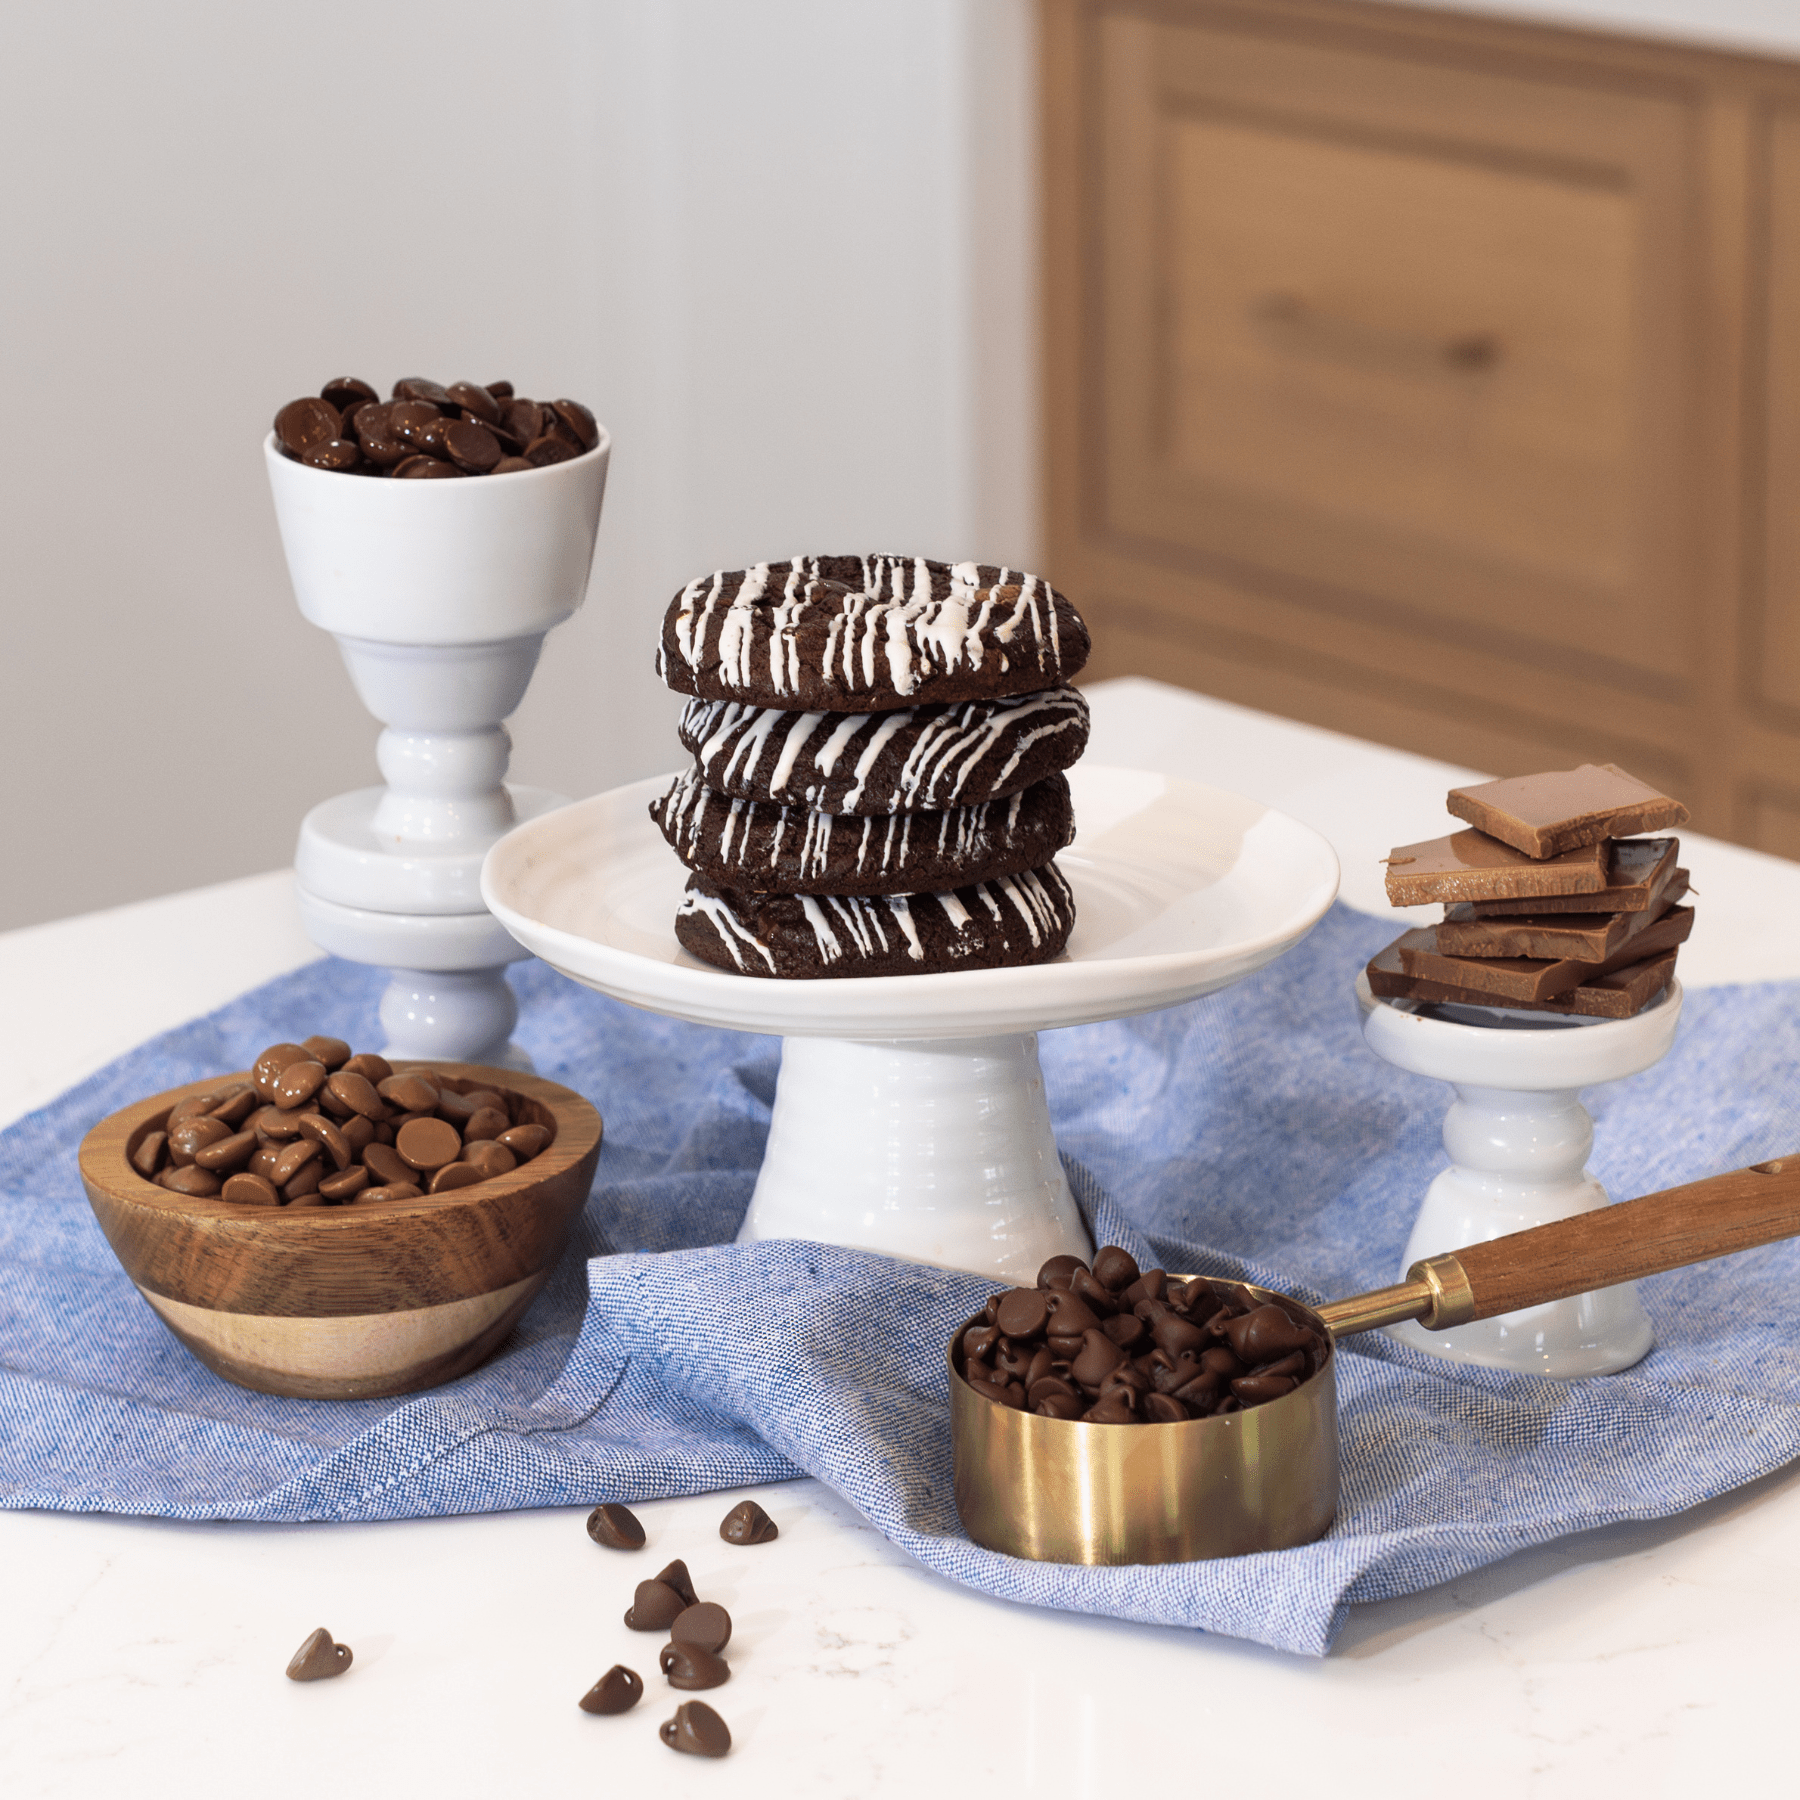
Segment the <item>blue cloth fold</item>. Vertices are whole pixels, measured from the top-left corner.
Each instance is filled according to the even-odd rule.
[[[530,964],[517,968],[522,1038],[543,1073],[594,1098],[608,1127],[594,1193],[556,1275],[492,1363],[446,1388],[400,1401],[304,1402],[250,1393],[209,1374],[164,1330],[115,1263],[82,1195],[73,1153],[89,1125],[143,1094],[246,1064],[265,1043],[318,1030],[375,1043],[379,972],[327,960],[150,1042],[0,1135],[0,1505],[192,1519],[361,1520],[669,1496],[811,1474],[831,1483],[896,1543],[940,1575],[1015,1601],[1223,1632],[1314,1655],[1327,1649],[1350,1604],[1421,1589],[1565,1532],[1681,1511],[1800,1455],[1800,1338],[1792,1315],[1800,1248],[1786,1243],[1644,1283],[1658,1348],[1625,1375],[1566,1384],[1452,1365],[1372,1336],[1341,1353],[1342,1501],[1338,1523],[1321,1543],[1281,1553],[1164,1567],[1072,1568],[1013,1560],[971,1545],[952,1505],[943,1344],[991,1289],[982,1279],[804,1242],[733,1245],[766,1137],[779,1045],[633,1012]],[[1363,1047],[1349,985],[1392,928],[1339,907],[1288,957],[1227,993],[1158,1014],[1045,1035],[1040,1046],[1060,1144],[1097,1237],[1167,1266],[1254,1279],[1318,1300],[1391,1280],[1423,1188],[1441,1165],[1445,1088],[1385,1066]],[[1658,1068],[1589,1095],[1598,1133],[1591,1169],[1620,1197],[1800,1148],[1800,1006],[1792,983],[1692,993],[1675,1050]]]

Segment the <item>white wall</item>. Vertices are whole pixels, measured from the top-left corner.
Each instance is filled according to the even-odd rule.
[[[1031,563],[1036,536],[1029,0],[530,0],[503,10],[459,0],[252,6],[183,0],[158,8],[99,1],[8,10],[0,24],[0,372],[8,402],[0,436],[0,929],[286,864],[300,816],[315,799],[373,781],[373,736],[327,639],[300,622],[288,591],[258,449],[276,406],[336,373],[513,379],[523,391],[586,398],[614,433],[614,467],[588,608],[553,636],[515,731],[517,775],[579,795],[674,764],[673,704],[648,671],[656,617],[675,586],[701,569],[798,551],[883,548]]]

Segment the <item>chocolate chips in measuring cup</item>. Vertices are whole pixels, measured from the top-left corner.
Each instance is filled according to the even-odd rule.
[[[228,1082],[175,1104],[162,1128],[144,1134],[129,1154],[135,1172],[175,1193],[265,1206],[369,1204],[450,1192],[504,1174],[540,1155],[554,1140],[553,1128],[525,1114],[517,1098],[489,1088],[462,1092],[427,1066],[398,1073],[378,1054],[357,1054],[341,1039],[319,1036],[266,1048],[253,1063],[249,1081]]]
[[[361,475],[435,479],[525,472],[581,457],[598,446],[601,431],[590,409],[568,398],[543,403],[515,395],[511,382],[438,384],[422,378],[401,379],[385,403],[370,384],[349,376],[328,381],[319,394],[291,401],[277,412],[272,429],[281,454],[315,468]]]
[[[1262,1301],[1237,1284],[1200,1278],[1184,1282],[1157,1268],[1144,1273],[1124,1249],[1108,1246],[1097,1253],[1091,1268],[1072,1256],[1053,1258],[1039,1272],[1037,1288],[1014,1288],[991,1298],[981,1318],[963,1329],[955,1347],[957,1367],[974,1392],[993,1403],[1054,1418],[1111,1424],[1168,1423],[1241,1411],[1282,1397],[1318,1371],[1330,1350],[1322,1334],[1279,1304]]]

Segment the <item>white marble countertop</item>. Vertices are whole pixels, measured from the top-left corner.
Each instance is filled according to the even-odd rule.
[[[1800,1474],[1789,1470],[1666,1524],[1609,1528],[1517,1556],[1456,1584],[1356,1610],[1333,1655],[1318,1662],[1198,1634],[1034,1611],[971,1594],[928,1575],[813,1481],[758,1490],[783,1534],[766,1548],[730,1549],[716,1535],[733,1493],[640,1506],[651,1545],[630,1558],[591,1545],[579,1509],[355,1526],[183,1526],[105,1517],[0,1513],[0,1795],[182,1797],[231,1786],[264,1797],[588,1792],[824,1796],[902,1795],[931,1780],[1069,1797],[1117,1793],[1140,1724],[1195,1758],[1198,1785],[1275,1771],[1304,1788],[1357,1797],[1431,1784],[1469,1795],[1689,1794],[1740,1781],[1783,1792],[1791,1771],[1783,1718],[1800,1594]],[[0,936],[0,1122],[18,1115],[140,1039],[310,958],[283,873]],[[1095,688],[1094,759],[1165,769],[1252,794],[1317,826],[1338,846],[1349,902],[1384,914],[1376,858],[1391,844],[1444,830],[1443,790],[1468,772],[1135,680]],[[674,1708],[652,1666],[655,1641],[619,1623],[633,1583],[676,1555],[735,1616],[731,1684],[711,1697],[734,1729],[734,1754],[718,1765],[670,1755],[654,1729]],[[1790,923],[1800,912],[1800,867],[1684,834],[1684,858],[1705,901],[1681,970],[1687,985],[1800,974]],[[280,1673],[302,1636],[321,1623],[357,1652],[344,1680],[300,1687]],[[573,1702],[615,1660],[651,1672],[645,1701],[621,1719],[589,1719]]]

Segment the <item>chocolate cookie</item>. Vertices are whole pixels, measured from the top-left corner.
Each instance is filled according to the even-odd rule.
[[[1038,691],[1065,683],[1085,664],[1089,633],[1069,602],[1039,578],[1002,567],[889,556],[801,558],[698,578],[676,595],[665,615],[657,670],[676,692],[766,706],[844,712],[886,711],[913,703],[948,702]]]
[[[1074,821],[1068,782],[1061,773],[1008,798],[940,811],[855,817],[735,798],[708,787],[690,770],[648,808],[681,859],[722,887],[754,891],[844,895],[934,892],[1042,866],[1073,839]]]
[[[1074,899],[1058,868],[1053,864],[942,893],[877,896],[822,896],[750,893],[721,889],[701,875],[691,876],[675,922],[676,938],[695,956],[726,970],[749,975],[800,979],[900,975],[1042,963],[1061,954],[1074,921]]]
[[[708,787],[746,799],[799,805],[834,814],[884,815],[971,805],[1019,792],[1072,765],[1086,749],[1089,730],[1088,704],[1078,690],[1065,686],[1034,693],[988,700],[905,708],[878,714],[786,711],[727,701],[693,699],[684,709],[678,732]]]

